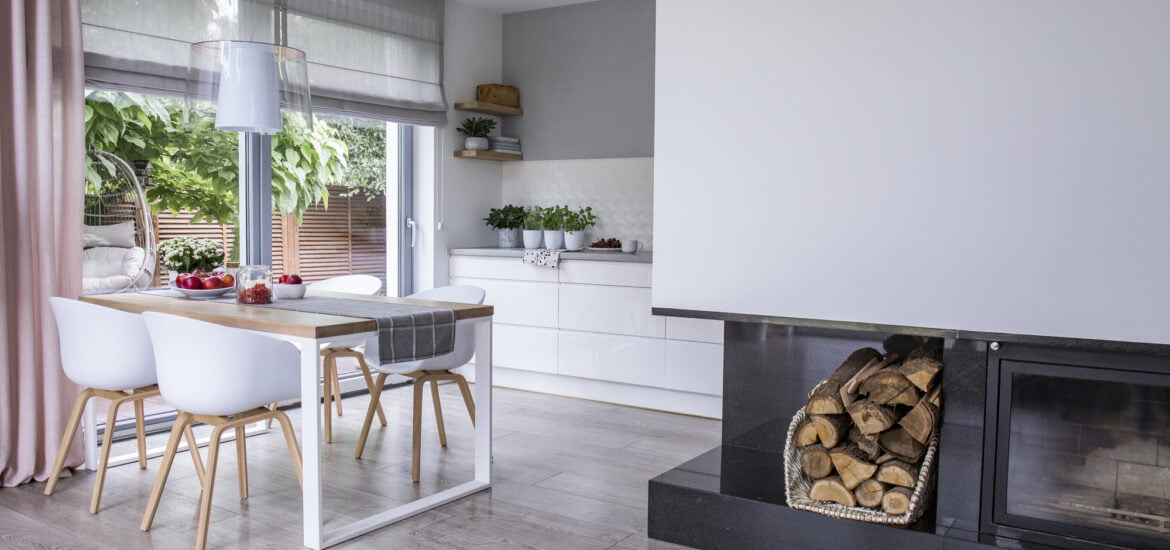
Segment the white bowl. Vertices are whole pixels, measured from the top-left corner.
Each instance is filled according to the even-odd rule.
[[[209,298],[220,297],[235,290],[234,286],[217,289],[186,289],[175,286],[172,282],[171,288],[189,297],[196,298]]]
[[[307,290],[307,284],[278,284],[274,284],[274,296],[278,299],[298,299],[303,298]]]

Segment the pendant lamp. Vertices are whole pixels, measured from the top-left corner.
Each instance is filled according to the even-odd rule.
[[[288,123],[309,128],[312,118],[305,52],[294,48],[267,43],[243,41],[210,41],[196,43],[191,46],[184,106],[184,123],[191,124],[207,111],[197,104],[204,102],[215,104],[215,128],[226,131],[271,134],[282,130],[282,110],[289,112]]]

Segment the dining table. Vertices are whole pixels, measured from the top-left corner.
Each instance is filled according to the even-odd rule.
[[[454,311],[456,330],[473,330],[475,345],[474,373],[475,379],[474,476],[471,480],[392,508],[377,511],[367,517],[326,529],[324,518],[322,463],[324,445],[322,416],[329,404],[322,404],[322,381],[321,346],[340,337],[368,336],[376,333],[378,327],[375,319],[313,313],[211,300],[204,300],[141,292],[81,296],[82,301],[133,313],[151,311],[171,314],[240,329],[265,333],[291,342],[300,349],[301,445],[303,449],[303,544],[312,549],[326,548],[489,488],[491,484],[492,405],[492,322],[494,310],[491,305],[456,303],[309,290],[308,295],[343,300],[364,300],[445,308]],[[87,446],[96,447],[96,438],[87,438]]]

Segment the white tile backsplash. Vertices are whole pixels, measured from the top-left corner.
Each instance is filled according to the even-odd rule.
[[[599,238],[637,239],[643,241],[647,250],[653,247],[652,223],[653,215],[653,157],[648,157],[626,158],[578,159],[506,162],[503,166],[503,202],[507,204],[548,206],[562,203],[574,209],[583,206],[591,206],[599,219],[598,225],[590,230],[589,243]]]

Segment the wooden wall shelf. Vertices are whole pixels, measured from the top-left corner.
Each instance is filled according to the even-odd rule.
[[[458,158],[466,158],[499,161],[521,161],[525,158],[521,155],[479,150],[456,150],[453,155]]]
[[[466,111],[497,116],[519,116],[523,115],[523,110],[519,108],[511,107],[476,101],[458,102],[454,104],[454,108],[458,110]]]

